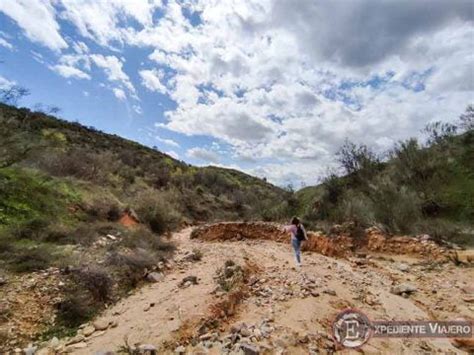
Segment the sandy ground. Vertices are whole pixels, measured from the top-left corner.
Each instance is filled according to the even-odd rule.
[[[455,267],[452,263],[441,265],[413,257],[402,256],[372,255],[368,258],[335,259],[315,253],[303,253],[303,269],[295,270],[292,252],[289,244],[260,240],[205,242],[189,238],[192,229],[186,229],[173,235],[178,247],[175,265],[166,275],[163,281],[146,286],[106,311],[100,318],[117,322],[118,326],[103,332],[96,332],[87,342],[87,348],[74,350],[74,354],[93,354],[99,351],[117,351],[127,337],[129,344],[154,344],[163,353],[173,351],[162,347],[163,342],[175,340],[181,327],[190,320],[203,319],[208,311],[210,305],[218,301],[219,296],[212,292],[217,285],[213,279],[217,269],[229,258],[239,263],[249,259],[261,267],[257,285],[244,301],[235,317],[219,329],[224,333],[235,323],[255,324],[271,316],[273,331],[270,337],[263,340],[262,345],[269,349],[269,353],[309,353],[315,345],[305,340],[295,341],[299,337],[330,335],[331,320],[344,308],[353,307],[363,312],[372,320],[453,320],[461,317],[474,319],[474,305],[463,299],[473,291],[474,268]],[[369,353],[401,354],[424,353],[468,353],[456,347],[447,339],[372,339],[358,352]],[[390,287],[403,282],[408,282],[416,286],[418,291],[406,298],[390,293]],[[320,296],[301,297],[300,284],[310,279]],[[186,253],[195,248],[201,249],[203,256],[200,262],[180,261]],[[199,284],[184,288],[179,287],[180,280],[189,275],[198,276]],[[401,263],[408,265],[408,271],[399,271]],[[188,347],[186,352],[197,353],[193,347]],[[219,350],[210,348],[209,353],[219,353]]]

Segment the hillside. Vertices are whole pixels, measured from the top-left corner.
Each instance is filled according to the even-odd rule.
[[[336,223],[340,224],[351,221],[361,228],[376,225],[390,233],[425,234],[466,244],[474,245],[474,231],[473,227],[474,215],[474,110],[470,105],[459,121],[453,124],[434,123],[426,128],[426,142],[422,144],[419,140],[412,138],[397,144],[383,156],[375,155],[368,146],[346,142],[335,158],[339,163],[342,175],[328,174],[320,185],[307,187],[296,192],[297,210],[306,222],[314,228],[324,230]]]
[[[0,104],[0,286],[8,280],[58,268],[69,275],[63,289],[50,289],[61,296],[54,305],[42,305],[53,314],[53,319],[35,320],[33,330],[23,324],[7,337],[10,341],[48,334],[66,334],[108,305],[115,302],[144,281],[144,274],[172,256],[175,246],[168,237],[171,232],[186,225],[220,220],[255,220],[279,218],[284,214],[290,194],[262,180],[234,170],[214,167],[199,168],[186,164],[158,151],[122,138],[26,109]],[[3,300],[0,304],[0,339],[4,338],[2,323],[11,318],[15,307]],[[1,299],[9,299],[3,293]]]

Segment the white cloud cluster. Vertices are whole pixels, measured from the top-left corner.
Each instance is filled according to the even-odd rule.
[[[189,149],[186,154],[188,157],[197,159],[205,162],[218,163],[219,163],[220,159],[220,156],[215,152],[211,150],[200,147],[195,147],[190,149]]]
[[[17,22],[29,38],[58,51],[68,46],[59,33],[58,17],[73,24],[83,37],[110,51],[121,51],[125,55],[127,46],[146,48],[150,53],[142,68],[136,70],[142,84],[147,90],[167,96],[176,103],[176,108],[165,112],[166,122],[160,126],[187,135],[206,135],[231,147],[234,165],[246,162],[254,167],[246,169],[278,183],[299,179],[313,184],[327,167],[334,164],[334,153],[346,137],[382,150],[399,140],[416,134],[428,121],[455,119],[472,100],[474,92],[474,54],[472,48],[474,9],[470,0],[419,0],[351,0],[317,1],[251,0],[247,1],[225,0],[148,1],[118,0],[111,2],[88,0],[33,1],[32,7],[26,10],[24,1],[5,0],[0,9]],[[82,41],[72,43],[73,54],[64,55],[54,69],[66,77],[89,78],[92,64],[102,69],[114,87],[114,93],[120,99],[138,94],[129,77],[123,70],[124,60],[115,55],[93,54]],[[196,147],[187,151],[187,156],[215,163],[223,159],[212,150]],[[35,11],[44,15],[46,26],[39,30],[37,24],[26,24],[24,19]]]
[[[68,47],[68,45],[61,35],[59,25],[56,20],[56,11],[50,1],[34,0],[2,0],[0,3],[0,12],[4,12],[8,16],[14,20],[25,32],[26,36],[33,41],[43,44],[53,50],[58,51]]]

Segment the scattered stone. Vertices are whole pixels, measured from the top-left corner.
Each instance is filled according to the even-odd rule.
[[[147,281],[155,283],[163,281],[165,277],[164,276],[162,273],[154,272],[152,272],[147,274],[146,279]]]
[[[245,337],[250,337],[252,334],[250,330],[246,327],[245,327],[241,329],[240,330],[240,334]]]
[[[202,335],[198,338],[202,341],[210,340],[213,336],[214,335],[210,333],[206,333]]]
[[[180,284],[181,287],[187,287],[194,284],[195,285],[199,284],[198,283],[198,278],[195,276],[188,276],[184,278],[183,278]]]
[[[107,320],[103,320],[97,320],[93,322],[94,329],[99,331],[106,330],[109,326],[110,322]]]
[[[173,351],[177,354],[184,354],[186,352],[186,348],[183,346],[179,346]]]
[[[410,266],[408,264],[404,263],[401,263],[397,265],[396,268],[400,271],[404,272],[408,272],[410,270]]]
[[[82,334],[87,337],[91,335],[95,330],[95,327],[93,325],[89,325],[87,326],[82,330]]]
[[[392,287],[390,290],[391,293],[397,295],[401,295],[405,293],[406,294],[410,294],[417,291],[417,288],[414,286],[410,284],[406,283]]]
[[[324,293],[332,296],[336,296],[336,292],[334,290],[330,289],[326,289],[322,291]]]
[[[77,335],[69,340],[70,341],[66,342],[66,345],[70,345],[82,342],[85,340],[85,336],[81,334],[79,334]]]
[[[68,348],[77,349],[82,349],[87,347],[88,346],[86,342],[78,342],[80,343],[76,343],[69,346]]]
[[[464,297],[463,300],[465,302],[470,303],[474,303],[474,296],[466,296],[468,297]]]
[[[311,295],[314,297],[319,297],[320,296],[319,292],[313,290],[312,292],[311,290]]]
[[[117,237],[113,235],[109,234],[107,234],[107,238],[108,238],[114,241],[117,240]]]
[[[257,346],[245,343],[241,343],[240,345],[240,349],[243,351],[244,355],[258,355],[260,352],[258,347]]]
[[[29,344],[29,346],[28,347],[23,349],[23,351],[24,355],[34,355],[37,349],[37,347],[32,345],[33,344]]]
[[[153,355],[157,354],[157,349],[154,345],[150,344],[143,344],[138,346],[138,352],[139,350],[140,354],[149,355]]]
[[[49,347],[53,348],[53,349],[57,348],[60,344],[60,342],[58,338],[57,337],[53,337],[50,341],[49,343]]]
[[[7,283],[7,279],[4,277],[0,277],[0,286],[2,286],[6,284]]]

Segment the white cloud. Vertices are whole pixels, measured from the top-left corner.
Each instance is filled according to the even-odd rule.
[[[93,54],[89,56],[93,62],[99,67],[103,69],[109,81],[113,82],[117,82],[121,84],[129,90],[130,92],[135,93],[135,89],[131,82],[129,77],[123,70],[123,65],[122,61],[115,56],[112,55],[106,56],[99,54]]]
[[[123,45],[124,39],[123,29],[121,25],[125,19],[132,19],[143,26],[151,26],[152,22],[153,10],[162,5],[160,1],[147,1],[125,0],[106,1],[86,0],[79,1],[75,0],[61,0],[61,4],[64,9],[61,14],[62,18],[69,21],[75,25],[81,35],[87,38],[91,39],[104,46],[112,46],[115,44]]]
[[[171,150],[164,152],[173,158],[177,160],[180,160],[180,157],[178,153],[172,150]]]
[[[51,67],[52,69],[53,70],[62,76],[66,78],[87,79],[91,79],[90,75],[72,66],[60,64]]]
[[[10,50],[13,50],[14,49],[13,45],[3,38],[0,37],[0,46],[2,46]]]
[[[142,83],[148,90],[152,91],[156,91],[165,94],[167,91],[166,87],[161,83],[160,79],[163,79],[164,74],[160,71],[156,70],[142,70],[138,72],[142,79]]]
[[[0,89],[5,89],[9,88],[14,85],[17,84],[13,81],[11,81],[7,79],[0,75]]]
[[[84,42],[80,41],[73,43],[73,48],[76,53],[81,54],[85,54],[89,52],[89,48],[88,47]]]
[[[122,100],[120,101],[126,100],[126,95],[124,91],[122,89],[118,88],[113,88],[113,92],[117,99]]]
[[[177,142],[171,139],[165,139],[158,137],[156,137],[156,140],[165,144],[170,145],[168,146],[178,147],[180,146]]]
[[[191,148],[186,156],[210,162],[228,164],[245,162],[248,171],[265,176],[278,183],[300,179],[314,184],[326,166],[334,165],[334,153],[346,138],[370,145],[379,150],[386,149],[392,142],[414,135],[429,121],[455,119],[474,96],[474,55],[472,49],[474,9],[470,0],[431,0],[428,12],[424,1],[400,0],[312,1],[252,0],[240,2],[234,0],[148,1],[116,0],[112,2],[88,0],[59,0],[39,2],[34,0],[32,8],[41,7],[47,10],[46,28],[30,27],[33,39],[60,36],[55,16],[72,23],[96,54],[92,54],[80,37],[70,41],[74,52],[61,56],[56,66],[68,68],[70,75],[76,70],[88,76],[92,75],[91,65],[103,69],[117,97],[138,99],[138,93],[123,68],[130,47],[138,47],[150,54],[147,59],[128,60],[126,64],[141,63],[135,70],[145,89],[168,96],[175,107],[157,95],[157,104],[167,109],[164,122],[160,119],[158,126],[188,135],[204,135],[224,145],[230,154],[216,153],[216,149]],[[12,19],[27,11],[23,0],[10,11]],[[197,23],[193,23],[184,13],[192,13]],[[97,44],[108,52],[96,51]]]
[[[56,11],[49,0],[2,0],[0,3],[0,11],[4,13],[15,21],[24,31],[27,37],[33,41],[41,44],[53,50],[58,51],[69,46],[60,34],[60,27],[56,20]]]
[[[218,154],[212,151],[199,147],[195,147],[190,149],[186,152],[187,157],[194,158],[196,159],[201,160],[208,162],[217,163],[221,160]]]

